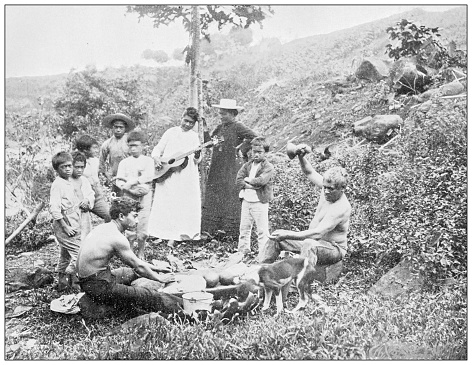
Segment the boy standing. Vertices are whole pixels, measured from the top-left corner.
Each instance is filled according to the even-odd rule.
[[[264,137],[256,137],[251,141],[252,157],[250,161],[244,164],[238,172],[236,180],[237,187],[240,191],[239,197],[243,200],[242,201],[239,242],[238,243],[238,251],[246,254],[250,252],[250,240],[252,227],[254,223],[256,224],[258,240],[258,261],[261,262],[261,255],[268,240],[269,230],[268,211],[269,203],[273,198],[273,188],[274,166],[266,160],[266,155],[269,150],[269,145]]]
[[[53,218],[53,230],[59,244],[60,250],[58,263],[56,267],[58,274],[58,281],[57,290],[61,291],[71,285],[74,290],[79,289],[77,282],[75,263],[80,246],[81,232],[81,215],[80,208],[83,203],[77,195],[74,188],[71,178],[73,170],[73,160],[71,154],[67,152],[60,152],[53,156],[52,161],[53,167],[58,174],[51,186],[49,210]]]
[[[120,161],[128,156],[127,133],[136,127],[132,119],[125,115],[120,113],[117,113],[106,116],[101,124],[105,127],[113,129],[113,136],[104,142],[100,148],[99,169],[99,174],[105,177],[108,184],[112,183],[113,179],[116,175]],[[116,193],[118,197],[121,193],[117,187],[112,184],[112,191]],[[106,163],[108,163],[109,169],[106,168]]]
[[[81,135],[75,142],[75,146],[78,151],[83,153],[86,157],[86,163],[83,174],[89,181],[95,194],[95,199],[93,209],[90,211],[107,222],[111,220],[109,213],[109,205],[106,200],[98,174],[99,168],[99,161],[98,157],[100,148],[98,142],[92,137],[88,135]]]
[[[87,178],[83,174],[86,164],[86,156],[78,151],[72,152],[73,164],[73,171],[71,180],[75,189],[75,193],[79,198],[81,202],[79,206],[81,213],[81,243],[92,229],[91,217],[89,211],[93,210],[95,196],[94,192]]]
[[[152,202],[152,196],[151,183],[155,171],[153,158],[142,155],[143,147],[146,138],[143,132],[139,131],[131,131],[128,136],[128,146],[130,156],[126,158],[119,163],[115,184],[123,193],[123,197],[129,197],[139,202],[142,207],[138,214],[137,236],[138,248],[137,257],[144,260],[144,254],[145,242],[148,236],[147,229]]]

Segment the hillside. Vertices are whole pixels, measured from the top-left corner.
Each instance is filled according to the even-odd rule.
[[[444,44],[454,39],[460,49],[466,47],[466,7],[459,7],[443,13],[430,13],[418,9],[336,32],[299,39],[283,45],[276,39],[270,39],[240,54],[227,54],[209,68],[202,70],[202,75],[210,82],[204,91],[208,106],[222,98],[234,98],[246,107],[246,112],[241,114],[240,119],[255,129],[273,136],[273,143],[279,145],[278,141],[287,139],[284,128],[291,130],[290,137],[303,133],[315,143],[326,137],[324,144],[336,139],[339,127],[373,111],[362,110],[371,94],[375,92],[373,85],[367,85],[356,94],[344,95],[332,104],[329,90],[319,83],[341,76],[352,74],[364,56],[374,55],[384,57],[384,49],[387,42],[386,28],[405,18],[430,26],[440,26]],[[146,119],[148,123],[164,115],[178,119],[182,102],[187,98],[188,68],[184,66],[177,68],[165,68],[135,66],[130,68],[108,69],[103,72],[110,78],[122,76],[140,79],[145,94],[152,100]],[[5,106],[7,112],[25,113],[41,107],[46,111],[52,108],[51,100],[58,96],[67,78],[67,74],[53,76],[10,78],[6,79],[6,91]],[[215,111],[208,107],[204,111],[211,126],[217,123]],[[331,122],[336,120],[337,126],[333,126]],[[38,102],[40,97],[42,101],[42,107]],[[356,112],[348,112],[354,107]]]

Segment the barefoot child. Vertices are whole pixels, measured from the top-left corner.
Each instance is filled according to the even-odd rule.
[[[142,155],[143,147],[146,138],[143,132],[133,130],[128,135],[128,146],[130,156],[126,158],[119,163],[116,179],[116,186],[121,189],[124,197],[128,197],[140,202],[142,208],[139,212],[137,230],[136,228],[138,248],[137,257],[144,260],[144,254],[145,242],[148,236],[148,224],[152,201],[151,181],[155,171],[153,158],[148,156]]]
[[[99,155],[99,144],[94,138],[88,135],[83,135],[77,139],[75,143],[76,149],[81,152],[86,156],[86,163],[84,171],[83,169],[83,174],[89,181],[95,194],[95,200],[93,208],[91,212],[108,222],[111,220],[109,212],[109,205],[105,199],[105,195],[98,176],[99,164],[98,153]]]
[[[95,195],[87,178],[83,176],[83,172],[86,166],[86,156],[78,151],[72,152],[73,164],[73,171],[71,180],[73,184],[75,192],[81,202],[79,206],[81,214],[81,243],[92,229],[91,217],[90,212],[94,205],[94,199]]]
[[[57,290],[61,291],[67,288],[69,284],[74,285],[74,289],[78,288],[76,276],[76,261],[78,252],[80,247],[81,229],[81,217],[80,208],[81,200],[76,194],[71,179],[73,168],[73,162],[71,154],[67,152],[60,152],[52,157],[52,165],[58,175],[51,186],[49,209],[53,219],[53,230],[59,244],[59,259],[56,268],[58,275],[58,281]]]
[[[258,261],[261,262],[261,256],[264,251],[264,247],[268,240],[269,230],[268,211],[269,203],[273,198],[272,182],[274,175],[274,167],[266,158],[266,154],[269,150],[269,145],[264,137],[256,137],[251,141],[252,153],[252,159],[242,166],[237,175],[236,182],[237,188],[241,190],[239,195],[242,200],[240,228],[240,232],[238,246],[238,251],[245,254],[250,252],[250,242],[251,232],[254,222],[257,228],[259,258]]]

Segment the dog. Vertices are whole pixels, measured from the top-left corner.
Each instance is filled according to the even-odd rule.
[[[294,280],[299,293],[299,301],[297,305],[291,312],[292,314],[305,307],[308,302],[308,298],[312,292],[311,285],[315,278],[315,272],[314,268],[310,263],[308,258],[298,258],[288,257],[281,261],[262,266],[259,270],[259,285],[264,288],[264,301],[262,311],[266,311],[269,307],[273,292],[276,296],[277,316],[283,311],[283,303],[286,299],[291,282]]]

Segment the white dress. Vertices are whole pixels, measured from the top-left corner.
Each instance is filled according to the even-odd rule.
[[[149,221],[148,230],[149,235],[163,239],[176,240],[200,239],[201,213],[201,199],[198,167],[192,153],[188,158],[188,164],[182,171],[172,173],[164,182],[156,183],[154,197]],[[191,151],[199,146],[198,134],[192,130],[185,132],[178,126],[169,129],[164,133],[161,139],[152,152],[152,157],[161,156],[161,160],[165,161],[173,156]]]

